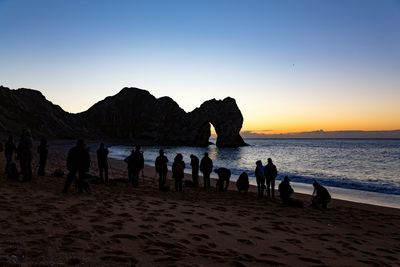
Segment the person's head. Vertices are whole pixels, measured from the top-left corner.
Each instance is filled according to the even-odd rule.
[[[78,139],[76,144],[77,146],[78,147],[79,147],[83,148],[85,146],[84,141],[83,139]]]
[[[183,159],[183,157],[181,153],[178,153],[175,158],[174,160],[177,161],[182,161]]]
[[[288,176],[285,176],[283,180],[285,182],[290,182],[290,180]]]
[[[267,159],[268,164],[272,164],[272,159],[270,158]]]
[[[257,160],[256,163],[257,166],[262,166],[262,161],[261,160]]]
[[[162,149],[159,150],[159,155],[162,155],[160,156],[164,155],[164,150]]]
[[[190,158],[193,159],[194,157],[193,153],[192,155],[191,153]]]
[[[100,148],[103,149],[104,149],[104,143],[100,143]]]
[[[318,188],[319,187],[319,183],[315,180],[313,182],[313,186],[314,188]]]
[[[141,147],[140,145],[136,145],[136,148],[134,148],[138,151],[140,151]]]
[[[208,157],[209,155],[206,151],[204,154],[204,157]]]
[[[42,138],[41,140],[41,144],[44,145],[48,144],[47,143],[47,139],[46,138]]]
[[[30,137],[31,135],[31,133],[29,129],[23,129],[22,132],[22,136],[25,136]]]

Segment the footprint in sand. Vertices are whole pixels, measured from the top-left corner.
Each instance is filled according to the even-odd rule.
[[[250,245],[254,245],[254,244],[251,240],[245,239],[237,239],[238,242],[243,244]]]

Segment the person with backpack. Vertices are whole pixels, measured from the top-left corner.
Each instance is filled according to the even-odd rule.
[[[184,177],[184,175],[185,163],[184,163],[182,154],[178,153],[175,158],[172,167],[172,176],[175,182],[175,188],[177,192],[182,192],[182,181]]]
[[[159,150],[159,155],[156,159],[155,164],[156,173],[160,174],[159,175],[159,189],[160,191],[164,191],[165,189],[167,176],[168,170],[167,162],[168,164],[168,159],[164,154],[164,150],[162,149]]]
[[[216,172],[219,178],[217,181],[217,188],[219,192],[222,192],[227,191],[230,183],[231,172],[229,169],[222,167],[214,170],[215,174]]]
[[[138,187],[139,185],[139,176],[140,172],[144,167],[144,159],[143,154],[140,150],[141,148],[140,146],[136,146],[134,151],[133,149],[131,153],[125,160],[125,161],[128,165],[128,176],[129,184],[132,184],[133,187]]]
[[[274,198],[275,196],[275,179],[277,176],[278,172],[276,167],[273,163],[271,158],[268,158],[267,160],[268,162],[264,169],[265,176],[266,180],[267,188],[267,197],[271,197]]]
[[[204,184],[204,188],[206,189],[210,189],[210,175],[213,169],[213,163],[209,156],[207,152],[205,152],[203,157],[200,163],[200,170],[203,174]]]
[[[86,146],[83,139],[78,139],[76,145],[76,146],[71,148],[68,153],[67,158],[67,168],[69,172],[64,186],[63,193],[67,193],[73,181],[75,180],[75,184],[78,188],[78,193],[83,192],[86,174],[89,170],[90,164],[90,155]],[[76,178],[76,174],[78,174],[78,178]]]

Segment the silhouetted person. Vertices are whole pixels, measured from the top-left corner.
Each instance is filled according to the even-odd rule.
[[[239,192],[244,191],[246,193],[248,192],[249,184],[249,178],[247,173],[246,172],[242,172],[239,177],[237,181],[236,180],[236,185]]]
[[[258,197],[262,197],[264,196],[265,182],[266,179],[264,173],[264,168],[261,160],[257,160],[259,161],[256,161],[256,166],[255,173],[257,185],[258,191]]]
[[[164,154],[163,148],[159,150],[159,155],[156,159],[155,163],[155,167],[156,171],[159,175],[159,187],[160,191],[163,191],[166,185],[166,182],[168,170],[167,162],[168,164],[168,159]]]
[[[200,163],[200,170],[203,174],[204,183],[204,187],[205,189],[209,189],[210,187],[210,175],[212,171],[213,167],[213,163],[211,159],[209,157],[207,152],[206,152]]]
[[[84,181],[86,174],[89,170],[90,164],[90,156],[88,150],[85,145],[84,140],[80,139],[76,142],[76,146],[71,148],[68,153],[67,160],[67,168],[69,172],[64,186],[63,193],[67,193],[73,181],[75,180],[75,184],[78,188],[78,192],[81,193],[83,189],[84,185]],[[78,178],[76,178],[76,174],[78,174]]]
[[[190,164],[192,168],[192,175],[193,183],[193,187],[196,187],[196,189],[199,185],[198,179],[199,171],[199,158],[192,154],[191,156],[190,154],[191,162]]]
[[[184,177],[184,173],[185,163],[183,162],[183,158],[182,154],[178,153],[174,159],[174,161],[172,167],[172,176],[175,182],[175,188],[177,192],[181,192],[182,190],[182,181]]]
[[[108,157],[109,151],[105,146],[102,142],[96,152],[97,154],[97,158],[99,174],[101,180],[106,184],[108,184]]]
[[[14,152],[18,151],[13,141],[13,136],[10,135],[4,147],[4,155],[5,153],[6,163],[5,172],[8,176],[10,174],[10,170],[13,159]]]
[[[47,160],[48,152],[48,150],[47,139],[43,138],[42,137],[41,142],[37,149],[37,153],[39,154],[39,163],[38,172],[38,176],[44,176],[45,174],[45,168]]]
[[[268,162],[264,169],[266,179],[267,189],[267,195],[269,198],[272,194],[272,198],[276,197],[275,196],[275,179],[278,173],[277,170],[276,166],[273,163],[271,158],[268,158]]]
[[[32,177],[32,165],[31,167],[32,159],[32,147],[33,145],[30,131],[26,129],[24,129],[21,136],[17,149],[17,155],[20,162],[20,164],[22,175],[22,180],[25,181],[31,181]]]
[[[285,176],[282,182],[279,184],[278,189],[282,203],[286,204],[290,204],[291,202],[291,197],[294,192],[294,191],[290,184],[290,180],[288,176]]]
[[[218,168],[213,171],[218,174],[217,187],[218,185],[218,191],[222,192],[227,190],[229,186],[230,176],[231,178],[231,172],[229,169],[225,168],[221,167],[223,168]]]
[[[321,185],[316,181],[314,180],[313,184],[314,190],[314,191],[312,195],[313,196],[311,206],[316,208],[320,207],[325,208],[327,208],[327,204],[331,201],[331,197],[328,191],[325,187]]]
[[[132,184],[133,187],[138,187],[139,178],[139,174],[140,172],[144,167],[144,161],[143,154],[140,150],[141,146],[136,146],[135,150],[132,150],[132,153],[125,159],[125,163],[126,161],[128,165],[128,174],[129,184]]]

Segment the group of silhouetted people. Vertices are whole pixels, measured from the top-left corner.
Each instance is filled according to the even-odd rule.
[[[30,131],[24,128],[21,135],[17,146],[14,142],[14,139],[12,135],[10,135],[5,143],[4,148],[1,144],[0,151],[4,150],[5,159],[6,159],[5,169],[5,173],[8,178],[14,180],[19,180],[24,182],[28,182],[32,180],[32,153],[33,143]],[[38,176],[44,176],[48,153],[47,140],[43,138],[40,144],[37,149],[37,153],[39,154]],[[17,165],[14,161],[19,161],[20,168],[20,172],[18,172]]]
[[[9,179],[19,179],[19,174],[14,159],[19,161],[22,176],[20,181],[30,181],[32,177],[32,150],[33,144],[30,130],[23,130],[18,145],[15,145],[13,137],[10,135],[4,146],[0,143],[0,152],[4,150],[5,160],[6,158],[5,173]],[[79,139],[74,147],[69,150],[67,157],[67,166],[68,172],[63,192],[67,193],[73,181],[78,192],[88,191],[88,186],[85,180],[90,167],[90,156],[89,149],[83,140]],[[278,174],[277,169],[270,157],[264,167],[261,160],[256,161],[255,175],[259,197],[275,198],[275,180]],[[192,181],[185,181],[185,186],[199,187],[199,170],[203,175],[203,185],[206,190],[210,189],[210,176],[213,171],[213,161],[206,152],[201,160],[195,155],[190,155],[190,163],[192,171]],[[134,187],[139,187],[139,175],[144,168],[144,157],[140,146],[136,146],[125,160],[128,171],[128,184]],[[168,191],[167,180],[169,159],[165,156],[164,150],[160,148],[159,155],[155,161],[155,170],[159,177],[159,191]],[[100,180],[107,184],[109,183],[109,166],[108,157],[109,151],[102,142],[96,152]],[[178,153],[175,157],[171,169],[176,192],[182,192],[183,184],[185,165],[182,154]],[[295,206],[303,206],[300,201],[292,198],[294,191],[291,186],[289,177],[285,176],[278,187],[279,195],[283,204]],[[332,197],[326,188],[314,180],[313,184],[314,190],[312,197],[311,206],[326,208]],[[214,170],[218,176],[216,187],[219,192],[227,191],[230,184],[231,171],[223,166]],[[42,138],[37,149],[39,155],[38,176],[44,176],[48,154],[48,146],[46,138]],[[246,172],[242,172],[236,182],[237,191],[247,193],[249,186],[249,177]]]

